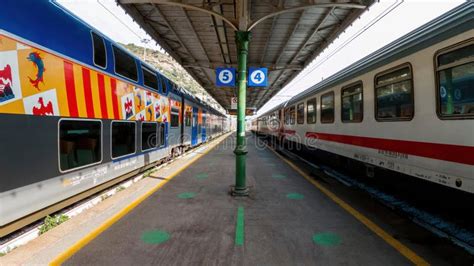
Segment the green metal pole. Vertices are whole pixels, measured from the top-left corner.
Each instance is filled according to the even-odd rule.
[[[236,31],[235,35],[236,37],[236,42],[238,50],[238,97],[237,120],[237,145],[234,151],[236,158],[236,182],[233,191],[233,196],[248,196],[249,190],[246,184],[246,157],[247,151],[246,147],[245,130],[246,93],[247,83],[246,77],[247,75],[247,66],[248,46],[251,35],[249,31]]]

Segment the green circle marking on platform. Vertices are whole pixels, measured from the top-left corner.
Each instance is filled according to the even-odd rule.
[[[160,230],[156,230],[154,231],[148,231],[143,233],[141,238],[143,242],[147,243],[148,244],[160,244],[165,242],[170,239],[170,234],[165,231]]]
[[[208,174],[206,173],[202,173],[198,174],[194,177],[197,179],[204,179],[208,178]]]
[[[272,174],[272,177],[276,179],[282,179],[286,178],[286,176],[282,174]]]
[[[304,195],[297,193],[290,193],[285,196],[289,199],[299,200],[304,198]]]
[[[178,196],[177,197],[181,199],[188,199],[192,198],[196,196],[196,193],[192,192],[183,192],[185,193],[178,194]]]
[[[341,240],[341,239],[338,235],[333,233],[328,232],[326,233],[320,233],[313,235],[313,242],[321,246],[334,246],[340,244]]]

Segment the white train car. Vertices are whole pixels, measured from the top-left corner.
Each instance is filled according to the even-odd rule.
[[[298,143],[311,150],[318,149],[366,163],[468,192],[474,194],[474,2],[467,2],[357,62],[324,81],[289,100],[284,107],[279,106],[261,116],[262,126],[257,128],[259,134],[276,135],[286,143]],[[278,130],[269,130],[268,126],[263,126],[263,121],[271,120],[276,114],[281,118]]]

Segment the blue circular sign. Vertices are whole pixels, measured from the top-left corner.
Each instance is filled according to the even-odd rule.
[[[232,82],[233,80],[233,75],[232,71],[225,69],[220,72],[218,76],[219,81],[224,84],[228,84]]]
[[[250,78],[251,82],[258,85],[259,84],[263,83],[266,79],[265,73],[261,70],[256,70],[251,73]]]

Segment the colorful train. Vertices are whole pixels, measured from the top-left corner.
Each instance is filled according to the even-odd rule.
[[[305,150],[310,156],[323,153],[348,162],[353,161],[365,164],[370,169],[377,168],[388,169],[404,175],[415,177],[469,193],[474,192],[474,2],[467,2],[371,54],[260,116],[251,123],[252,130],[287,145]]]
[[[0,237],[29,222],[41,218],[97,191],[138,173],[156,164],[229,130],[230,119],[188,93],[150,66],[53,1],[24,0],[2,2],[2,15],[0,19],[0,133]]]

